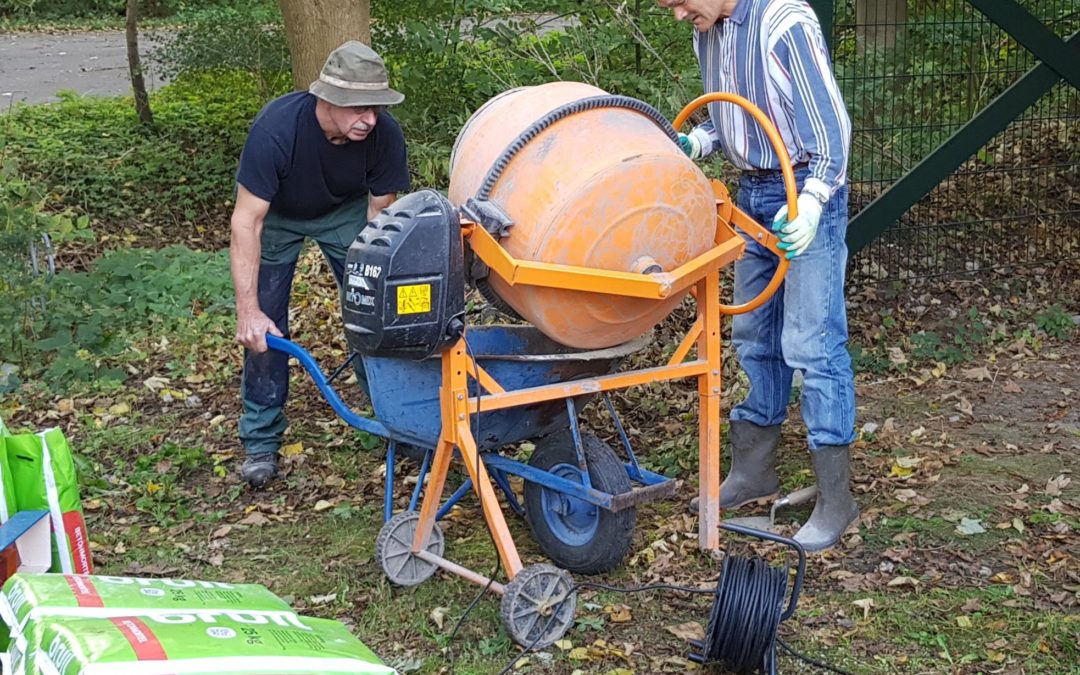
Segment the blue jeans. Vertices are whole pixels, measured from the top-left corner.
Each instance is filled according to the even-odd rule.
[[[845,185],[826,204],[816,236],[806,251],[792,260],[784,282],[775,295],[759,309],[733,317],[733,340],[740,364],[751,383],[747,398],[732,410],[730,419],[765,426],[779,425],[786,419],[794,370],[803,371],[801,410],[811,450],[824,446],[844,446],[854,441],[855,408],[853,374],[847,346],[848,334],[844,293],[845,270],[848,252],[845,241],[848,218],[848,190]],[[758,176],[743,174],[737,198],[737,206],[760,223],[770,227],[777,211],[787,202],[781,175]],[[772,252],[743,235],[747,242],[746,255],[735,264],[735,303],[751,300],[767,285],[779,261]],[[808,173],[805,168],[795,171],[800,190]]]
[[[348,245],[366,224],[366,198],[347,203],[337,210],[320,219],[309,221],[294,221],[269,214],[263,232],[258,284],[258,298],[260,309],[273,321],[284,336],[289,338],[288,307],[297,260],[305,238],[316,239],[341,289]],[[288,424],[284,411],[289,387],[289,356],[274,349],[258,354],[245,349],[241,389],[243,409],[239,422],[239,436],[247,456],[277,452]],[[368,390],[362,361],[358,356],[352,363],[362,389]]]

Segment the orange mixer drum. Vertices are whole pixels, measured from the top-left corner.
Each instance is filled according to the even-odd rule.
[[[573,113],[543,130],[514,155],[488,195],[515,223],[501,243],[513,257],[524,260],[581,266],[624,272],[646,272],[654,262],[667,273],[711,248],[715,232],[715,200],[709,181],[653,119],[641,112],[613,106]],[[603,348],[633,340],[663,320],[681,300],[681,295],[661,301],[538,287],[511,287],[493,273],[489,278],[493,291],[551,339],[574,348]],[[458,136],[451,159],[450,201],[460,206],[477,194],[491,167],[522,132],[556,108],[581,99],[607,95],[603,90],[582,83],[557,82],[512,90],[491,99],[472,116]]]

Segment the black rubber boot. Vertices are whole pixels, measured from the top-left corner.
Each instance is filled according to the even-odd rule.
[[[859,509],[850,491],[850,463],[848,446],[823,446],[811,452],[818,489],[815,507],[809,519],[793,537],[809,552],[822,551],[834,546],[849,526],[859,519]]]
[[[258,489],[263,487],[278,475],[278,465],[279,457],[277,453],[264,453],[260,454],[247,456],[241,466],[241,478],[253,488]]]
[[[720,508],[727,510],[736,509],[748,503],[778,496],[780,483],[776,470],[776,453],[781,434],[781,425],[762,427],[746,421],[732,421],[729,428],[732,456],[731,470],[720,486]],[[698,499],[694,498],[690,504],[691,512],[696,513],[698,509]]]

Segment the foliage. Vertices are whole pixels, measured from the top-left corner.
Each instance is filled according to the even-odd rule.
[[[221,72],[247,73],[258,84],[259,99],[267,100],[284,88],[290,66],[290,60],[279,10],[274,5],[239,8],[232,6],[214,6],[180,13],[177,18],[181,23],[179,28],[159,32],[155,36],[158,43],[149,60],[156,65],[162,77],[174,81],[178,76]]]
[[[139,123],[128,98],[82,98],[68,91],[57,104],[17,107],[10,113],[4,134],[9,153],[18,157],[25,175],[48,184],[51,191],[46,203],[52,208],[75,208],[97,221],[109,221],[113,226],[137,220],[140,227],[203,229],[221,227],[232,195],[236,165],[250,122],[264,102],[258,85],[242,73],[218,72],[186,76],[151,96],[157,126],[148,129]]]
[[[32,323],[46,311],[52,247],[73,239],[92,237],[86,216],[75,217],[68,211],[50,213],[45,210],[45,191],[41,185],[22,179],[11,164],[0,166],[0,295],[4,300],[0,305],[0,363],[9,360],[21,363],[27,350],[23,338],[31,328]],[[0,383],[0,389],[11,385]]]
[[[114,0],[0,0],[0,19],[16,24],[60,23],[66,25],[74,20],[89,23],[96,21],[122,22],[126,11],[125,3]],[[247,0],[140,0],[139,11],[140,17],[152,18],[173,17],[189,12],[209,8],[232,8],[244,10],[253,7],[262,7],[266,4]]]
[[[180,335],[232,317],[232,298],[227,253],[206,254],[175,246],[156,251],[139,249],[113,251],[98,259],[88,272],[59,271],[48,287],[47,311],[30,315],[22,325],[4,322],[4,342],[0,347],[0,360],[12,360],[21,366],[24,378],[39,377],[61,389],[74,382],[93,378],[122,381],[126,375],[121,367],[126,358],[140,358],[134,342],[158,335]]]

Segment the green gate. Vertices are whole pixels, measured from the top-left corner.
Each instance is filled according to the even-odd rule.
[[[1080,257],[1080,56],[1080,0],[811,0],[831,39],[837,77],[853,119],[852,155],[849,170],[852,217],[847,238],[853,254],[851,274],[858,280],[910,279],[1020,265],[1034,265]]]

